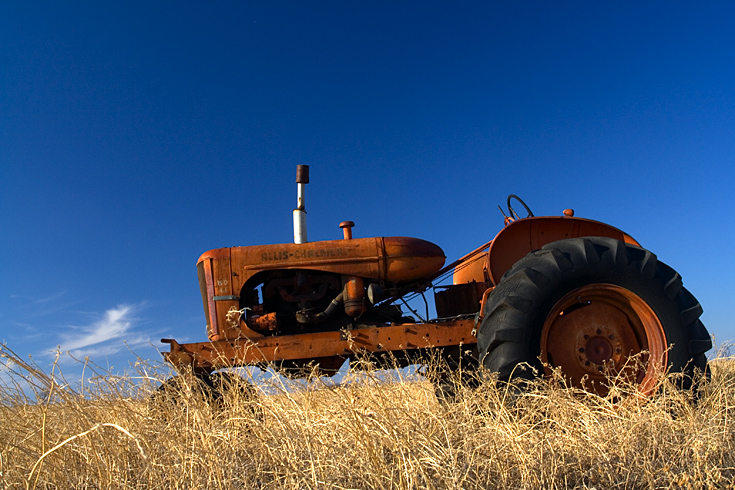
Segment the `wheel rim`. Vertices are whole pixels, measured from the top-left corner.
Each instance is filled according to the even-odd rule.
[[[608,380],[615,378],[638,384],[638,390],[647,395],[652,393],[656,386],[658,377],[665,369],[668,360],[666,335],[656,314],[644,300],[630,290],[610,284],[594,284],[575,289],[557,302],[544,323],[541,336],[541,357],[546,375],[550,376],[553,368],[560,368],[563,374],[572,385],[604,396],[609,393]]]

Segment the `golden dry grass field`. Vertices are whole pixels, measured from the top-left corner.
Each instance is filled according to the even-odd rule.
[[[208,403],[195,391],[185,390],[176,403],[162,395],[151,400],[150,393],[162,382],[160,371],[141,363],[137,374],[122,378],[97,373],[82,387],[65,386],[61,374],[45,375],[4,349],[6,360],[15,373],[4,372],[0,409],[0,488],[5,489],[499,489],[575,488],[600,489],[734,488],[735,468],[735,362],[723,357],[712,362],[712,376],[696,405],[689,394],[675,391],[665,379],[657,396],[646,400],[629,399],[623,403],[573,391],[554,381],[543,381],[519,393],[486,381],[478,389],[458,388],[455,400],[439,404],[431,383],[420,378],[385,380],[384,372],[370,371],[348,376],[340,387],[328,387],[318,380],[294,385],[272,383],[254,399],[232,390],[216,404]]]

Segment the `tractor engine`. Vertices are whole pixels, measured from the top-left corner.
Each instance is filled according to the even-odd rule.
[[[262,274],[243,289],[240,299],[241,319],[248,328],[264,335],[305,333],[319,331],[338,330],[349,326],[358,319],[364,324],[373,324],[380,321],[401,322],[402,312],[394,306],[374,306],[368,302],[365,281],[370,279],[353,276],[343,276],[308,270],[279,270]],[[374,292],[379,287],[377,282],[370,282],[368,287]]]

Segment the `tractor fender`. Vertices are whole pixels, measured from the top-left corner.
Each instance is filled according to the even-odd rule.
[[[503,275],[519,260],[531,252],[540,249],[546,244],[560,240],[588,236],[597,236],[613,238],[632,245],[641,246],[631,236],[608,224],[592,220],[568,216],[549,216],[545,217],[532,217],[515,220],[506,225],[496,236],[492,242],[488,251],[485,269],[492,286],[497,285]]]

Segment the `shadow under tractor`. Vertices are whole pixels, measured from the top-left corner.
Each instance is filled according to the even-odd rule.
[[[503,229],[490,241],[446,266],[443,249],[428,241],[405,237],[352,238],[352,221],[341,222],[343,239],[308,242],[306,232],[305,186],[309,181],[308,165],[297,166],[297,208],[293,211],[294,243],[212,249],[202,254],[196,264],[209,340],[190,344],[162,338],[171,348],[163,356],[180,372],[191,372],[208,381],[215,370],[231,367],[274,365],[297,376],[313,365],[325,376],[337,372],[344,362],[366,354],[374,358],[389,357],[399,366],[408,365],[424,352],[438,353],[449,367],[464,363],[465,369],[482,366],[503,381],[549,376],[558,369],[570,384],[606,395],[606,381],[613,375],[635,383],[641,393],[649,394],[655,391],[661,372],[681,373],[680,388],[688,389],[697,371],[707,372],[706,352],[713,346],[709,334],[699,319],[703,308],[683,285],[679,274],[621,230],[604,223],[577,217],[568,209],[560,216],[536,217],[517,196],[510,195]],[[433,287],[437,318],[418,321],[402,311],[399,303],[410,309],[404,298],[425,292]],[[432,286],[438,279],[453,273],[452,285]],[[512,206],[514,200],[525,209],[521,218]]]

